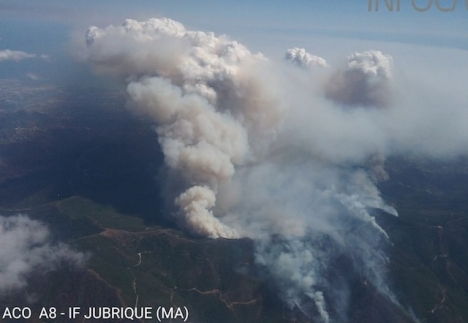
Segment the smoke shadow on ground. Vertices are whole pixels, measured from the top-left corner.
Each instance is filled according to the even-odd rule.
[[[78,195],[85,197],[97,203],[114,207],[117,211],[142,217],[147,223],[174,226],[167,214],[162,195],[164,183],[164,163],[157,136],[150,123],[132,116],[125,108],[125,96],[121,91],[84,88],[69,88],[53,90],[51,101],[46,107],[41,101],[25,110],[23,106],[4,115],[2,120],[12,127],[3,127],[2,135],[3,141],[0,147],[1,168],[0,189],[0,207],[9,208],[19,208],[37,205]]]

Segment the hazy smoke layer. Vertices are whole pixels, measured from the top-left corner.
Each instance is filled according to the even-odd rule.
[[[391,80],[392,76],[391,74],[392,60],[390,56],[386,55],[379,51],[367,51],[362,53],[355,53],[348,58],[347,64],[336,72],[331,78],[325,88],[325,93],[327,97],[339,103],[355,106],[370,106],[383,107],[387,106],[390,102],[392,91]]]
[[[300,156],[301,150],[287,150],[269,162],[240,170],[236,176],[231,189],[221,189],[219,199],[223,201],[225,193],[231,195],[233,190],[240,189],[234,196],[238,197],[238,203],[231,207],[223,221],[238,231],[240,235],[254,238],[257,242],[256,262],[266,270],[266,276],[276,283],[282,297],[291,308],[297,307],[310,317],[321,317],[323,322],[327,322],[332,315],[335,321],[346,321],[348,284],[350,280],[363,277],[382,293],[393,299],[386,282],[385,271],[387,260],[385,249],[389,242],[387,235],[369,212],[373,208],[381,209],[393,215],[397,215],[394,209],[386,205],[380,197],[372,179],[363,168],[352,170],[347,167],[338,167],[312,159],[305,155]],[[341,262],[343,257],[352,263],[347,269]]]
[[[293,63],[301,67],[312,68],[317,66],[320,67],[327,67],[328,65],[325,59],[311,54],[306,52],[305,48],[300,48],[294,47],[286,51],[284,59]]]
[[[90,27],[80,55],[97,70],[126,80],[129,97],[129,109],[154,119],[167,166],[172,170],[177,193],[174,202],[180,224],[195,234],[215,238],[252,237],[257,243],[256,262],[265,272],[265,277],[273,281],[282,297],[288,305],[324,322],[345,321],[349,283],[362,276],[379,291],[393,299],[386,283],[384,267],[387,261],[383,247],[388,243],[387,235],[369,211],[374,208],[396,215],[396,211],[384,203],[374,183],[385,178],[383,151],[388,140],[381,123],[387,110],[371,109],[342,109],[341,105],[386,106],[391,88],[391,58],[379,52],[356,53],[350,57],[347,66],[337,69],[329,80],[308,83],[293,66],[285,75],[260,54],[254,55],[243,46],[223,36],[187,30],[179,23],[169,19],[151,19],[144,22],[126,20],[122,26]],[[306,68],[316,65],[325,66],[325,61],[296,48],[288,51],[286,59]],[[320,96],[314,86],[325,87],[326,96],[339,106]]]
[[[54,269],[62,262],[67,262],[77,264],[81,264],[84,259],[84,255],[71,250],[70,248],[63,244],[54,244],[51,242],[50,235],[48,228],[44,225],[23,215],[7,217],[0,216],[0,294],[4,292],[14,290],[26,286],[28,275],[36,270],[49,270]]]

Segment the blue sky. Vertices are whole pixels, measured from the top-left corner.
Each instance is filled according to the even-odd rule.
[[[260,51],[269,56],[281,56],[287,48],[295,46],[304,47],[316,55],[328,55],[339,52],[337,56],[349,54],[340,51],[340,46],[346,43],[344,50],[352,49],[354,43],[357,51],[366,47],[383,43],[396,44],[408,44],[459,49],[466,51],[468,47],[468,10],[464,0],[457,1],[455,11],[442,13],[437,8],[434,0],[429,11],[419,13],[413,8],[411,0],[401,0],[401,11],[388,12],[384,0],[380,1],[380,11],[368,11],[368,0],[348,1],[326,0],[292,0],[251,1],[245,0],[228,1],[210,0],[84,0],[78,1],[58,0],[0,0],[0,50],[8,49],[49,56],[51,60],[31,59],[15,62],[1,62],[0,67],[0,77],[19,77],[28,71],[54,82],[67,82],[66,77],[71,74],[85,76],[87,72],[69,58],[68,48],[72,33],[84,33],[89,25],[105,26],[109,24],[120,24],[123,19],[130,18],[139,20],[165,16],[181,22],[188,28],[226,34],[246,45],[253,51]],[[441,7],[451,7],[455,0],[437,0]],[[429,0],[414,0],[417,6],[424,7]],[[376,0],[372,0],[374,9]]]

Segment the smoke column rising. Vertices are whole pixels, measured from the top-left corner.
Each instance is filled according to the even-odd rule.
[[[151,117],[157,125],[157,130],[167,166],[181,174],[185,182],[185,188],[175,202],[179,209],[178,217],[186,228],[195,234],[211,237],[238,238],[239,234],[219,221],[210,210],[215,204],[218,187],[232,178],[236,167],[254,161],[262,155],[275,137],[282,120],[283,111],[268,92],[256,70],[267,62],[260,54],[254,55],[243,46],[222,36],[217,38],[213,33],[188,31],[179,23],[169,19],[152,19],[144,22],[127,20],[119,27],[110,26],[104,29],[92,27],[87,31],[84,57],[99,71],[119,76],[128,80],[127,90],[131,99],[130,106],[139,113]]]
[[[326,278],[343,274],[336,265],[344,255],[349,255],[353,275],[366,278],[381,293],[393,299],[386,282],[385,267],[387,260],[384,250],[389,238],[369,212],[369,208],[378,208],[396,216],[396,211],[383,202],[375,185],[372,167],[367,167],[365,162],[373,161],[380,173],[383,158],[378,158],[385,141],[372,132],[378,128],[379,110],[348,112],[324,99],[316,99],[314,91],[302,91],[305,87],[286,76],[261,54],[253,54],[242,45],[223,36],[188,30],[178,22],[165,18],[139,22],[127,19],[121,26],[89,27],[79,57],[90,63],[97,72],[109,74],[126,81],[129,98],[128,109],[154,120],[167,167],[172,170],[172,182],[178,182],[174,203],[179,224],[196,235],[214,238],[230,238],[249,237],[256,241],[256,263],[265,270],[265,277],[272,280],[286,304],[324,322],[346,321],[348,281],[338,282]],[[321,83],[327,98],[341,105],[379,106],[387,104],[388,83],[391,77],[391,58],[378,51],[352,54],[346,66],[335,70],[332,78]],[[286,60],[307,68],[314,65],[326,66],[326,61],[297,48],[287,51]],[[353,123],[365,125],[352,135]]]

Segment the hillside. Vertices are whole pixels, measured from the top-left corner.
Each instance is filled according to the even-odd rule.
[[[314,322],[299,311],[286,308],[271,283],[262,276],[254,262],[255,246],[253,240],[201,239],[187,235],[178,229],[162,196],[164,185],[164,168],[156,134],[148,122],[131,115],[124,109],[122,92],[48,88],[30,89],[19,96],[17,87],[11,86],[0,99],[0,215],[9,216],[21,213],[47,224],[55,238],[88,255],[88,259],[83,269],[64,265],[52,272],[37,272],[29,277],[27,289],[5,295],[0,299],[0,307],[28,305],[37,313],[44,307],[56,307],[63,310],[73,306],[145,306],[188,307],[191,322]],[[400,156],[388,160],[385,167],[391,179],[379,185],[383,198],[398,210],[399,217],[390,216],[382,211],[372,210],[378,221],[389,235],[392,245],[388,247],[391,284],[403,308],[380,296],[362,274],[348,271],[349,255],[341,255],[338,271],[352,281],[348,314],[351,322],[411,322],[410,312],[422,322],[468,322],[468,206],[466,199],[468,188],[468,160],[463,158],[450,162],[436,161]]]

